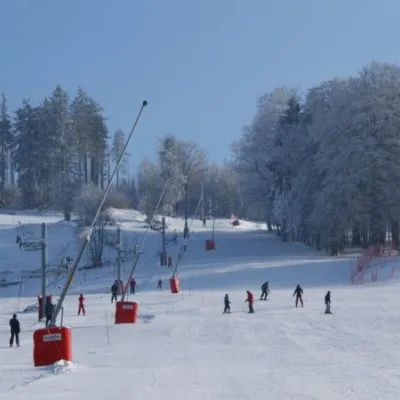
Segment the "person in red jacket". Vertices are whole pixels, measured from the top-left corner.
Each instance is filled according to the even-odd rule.
[[[253,302],[254,304],[254,297],[252,293],[248,290],[247,293],[247,299],[244,301],[248,302],[249,309],[249,313],[254,313]]]
[[[84,317],[85,315],[85,309],[84,302],[85,298],[84,298],[83,294],[80,294],[79,298],[79,302],[78,315],[79,316],[82,311],[83,315]]]

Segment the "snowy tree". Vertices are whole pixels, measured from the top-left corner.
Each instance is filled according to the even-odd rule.
[[[139,208],[147,217],[147,221],[149,224],[152,216],[153,216],[165,182],[162,177],[158,168],[155,164],[146,159],[140,164],[137,182],[137,186],[138,194],[140,199]]]
[[[111,158],[114,163],[116,163],[121,155],[123,151],[126,142],[125,133],[120,129],[114,133],[113,141],[111,149]],[[116,189],[119,190],[120,186],[120,177],[127,178],[128,169],[127,171],[128,166],[127,157],[130,154],[125,154],[121,164],[116,173]]]
[[[169,182],[165,199],[165,203],[171,205],[174,212],[179,212],[182,205],[186,216],[189,211],[189,207],[190,199],[193,198],[197,205],[199,199],[202,176],[206,167],[206,157],[204,151],[194,142],[178,140],[174,135],[166,135],[161,139],[158,151],[158,163],[162,178]]]
[[[103,115],[103,110],[97,102],[86,94],[80,87],[70,106],[73,129],[77,138],[79,145],[78,163],[80,179],[84,185],[92,182],[98,186],[103,187],[105,174],[104,167],[107,149],[107,138],[108,132]]]
[[[93,221],[103,194],[102,190],[92,183],[91,183],[82,187],[82,190],[75,199],[75,208],[76,212],[81,219],[81,225],[85,228],[89,226]],[[94,227],[88,247],[93,265],[101,266],[103,262],[103,256],[107,235],[107,228],[113,221],[109,210],[105,204],[102,209]]]
[[[3,205],[5,201],[5,188],[6,188],[8,172],[13,173],[11,168],[12,160],[10,157],[10,151],[12,147],[13,143],[12,123],[10,117],[8,113],[7,103],[5,95],[3,94],[1,99],[0,108],[0,180],[1,178],[0,187],[0,194]]]
[[[40,160],[41,154],[40,144],[39,117],[39,109],[31,106],[27,100],[23,100],[23,106],[16,110],[16,114],[14,127],[15,131],[15,147],[13,155],[14,162],[18,173],[18,183],[21,189],[22,201],[22,206],[30,208],[37,207],[40,203],[39,194],[37,189],[38,185],[38,177],[40,173],[38,160]]]
[[[234,156],[236,170],[241,178],[240,183],[243,193],[246,197],[246,199],[256,204],[262,204],[265,211],[264,217],[271,228],[273,217],[274,196],[273,183],[273,170],[272,159],[275,149],[277,123],[287,108],[289,99],[296,93],[296,90],[280,87],[264,95],[258,100],[256,113],[251,124],[247,125],[243,128],[243,133],[241,138],[233,144],[232,148]]]

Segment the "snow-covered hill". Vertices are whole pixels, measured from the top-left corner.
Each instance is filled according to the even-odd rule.
[[[349,264],[355,260],[347,257],[333,258],[322,256],[303,246],[279,241],[275,236],[265,232],[260,224],[244,222],[238,227],[232,227],[228,220],[216,220],[216,251],[205,251],[204,242],[211,237],[210,227],[203,228],[200,221],[194,221],[187,251],[178,269],[183,291],[177,295],[170,294],[167,283],[172,270],[159,267],[157,253],[161,241],[159,233],[151,232],[135,275],[138,284],[139,322],[134,325],[114,325],[114,307],[110,302],[109,288],[115,277],[115,268],[111,266],[78,273],[65,303],[64,324],[72,328],[74,364],[67,367],[34,368],[32,360],[32,332],[40,326],[35,312],[22,313],[24,309],[33,305],[40,286],[39,279],[24,280],[22,285],[0,289],[0,381],[0,398],[72,400],[91,397],[97,400],[115,398],[196,400],[201,399],[324,399],[397,399],[400,388],[397,347],[400,312],[395,306],[400,299],[398,282],[392,280],[359,286],[349,284]],[[1,271],[9,270],[17,277],[22,271],[40,266],[40,253],[21,251],[15,243],[19,220],[33,236],[40,234],[40,222],[49,224],[49,259],[56,259],[59,252],[69,244],[70,255],[75,257],[76,235],[74,224],[63,223],[59,215],[0,215]],[[143,217],[135,211],[114,211],[114,216],[129,244],[144,237]],[[255,314],[246,314],[245,290],[252,290],[256,297],[260,295],[260,285],[268,279],[271,287],[270,300],[255,302]],[[8,348],[8,320],[17,309],[22,327],[21,348]],[[305,292],[305,308],[295,309],[292,295],[296,283],[302,284]],[[77,317],[78,295],[81,291],[86,295],[87,317]],[[324,315],[323,296],[328,289],[332,290],[332,315]],[[183,220],[167,219],[169,234],[183,232]],[[232,315],[222,315],[224,293],[229,293],[232,303]],[[175,257],[183,240],[179,237],[178,244],[171,243],[167,251]],[[61,290],[61,281],[47,288],[56,298]],[[156,291],[156,282],[161,277],[164,282],[163,291]],[[108,250],[107,257],[113,260],[115,250]],[[131,265],[130,261],[125,264],[124,277]]]

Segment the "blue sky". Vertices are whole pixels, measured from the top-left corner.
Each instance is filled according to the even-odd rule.
[[[400,0],[126,0],[13,0],[0,2],[0,92],[6,93],[11,109],[18,108],[23,97],[39,102],[59,84],[72,95],[80,85],[104,107],[111,133],[119,128],[129,131],[143,99],[147,99],[149,104],[130,146],[132,168],[136,169],[143,156],[154,158],[157,139],[166,133],[172,133],[183,139],[195,140],[206,150],[210,160],[221,162],[230,155],[230,144],[240,136],[243,125],[250,122],[255,111],[256,98],[279,85],[298,86],[303,90],[331,77],[354,75],[365,64],[373,60],[397,62],[399,58]]]

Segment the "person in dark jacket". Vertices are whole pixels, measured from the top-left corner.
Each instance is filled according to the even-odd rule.
[[[252,293],[248,290],[247,293],[247,300],[246,298],[245,302],[248,302],[249,309],[249,313],[254,313],[254,306],[253,308],[254,301],[254,297]]]
[[[134,278],[132,277],[130,281],[130,294],[135,294],[136,282]]]
[[[161,277],[158,281],[157,289],[160,290],[162,289],[162,281]]]
[[[230,302],[228,294],[225,294],[224,299],[224,309],[223,313],[230,313],[231,311],[230,306],[231,302]]]
[[[111,303],[113,303],[113,300],[118,301],[117,294],[118,296],[118,286],[115,282],[111,287],[111,291],[112,295],[111,299]]]
[[[297,309],[298,306],[299,300],[302,308],[304,306],[302,297],[303,291],[303,290],[299,284],[298,283],[294,291],[293,296],[293,298],[296,294],[295,305]]]
[[[324,300],[326,307],[325,314],[331,314],[331,309],[330,311],[331,303],[331,291],[327,291],[326,295],[325,296]]]
[[[268,295],[270,291],[269,288],[269,283],[267,280],[261,287],[262,294],[261,295],[260,300],[267,300]]]
[[[45,308],[46,324],[45,322],[46,327],[47,327],[53,316],[55,308],[50,299],[48,299],[46,305],[45,304]]]
[[[17,347],[21,346],[20,345],[19,339],[20,329],[20,324],[16,314],[13,314],[13,315],[12,319],[10,319],[9,323],[11,331],[11,335],[9,343],[10,347],[12,347],[14,342],[14,337],[16,342]]]

